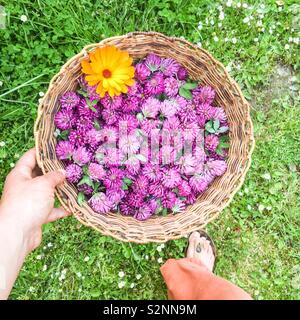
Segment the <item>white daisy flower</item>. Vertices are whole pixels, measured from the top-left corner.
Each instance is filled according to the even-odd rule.
[[[258,207],[258,209],[261,213],[265,208],[263,204],[260,204]]]
[[[124,287],[125,286],[125,282],[123,281],[122,281],[118,283],[118,286],[120,289]]]
[[[142,278],[141,274],[137,274],[136,277],[137,280],[140,280]]]
[[[125,274],[123,271],[120,271],[118,274],[119,277],[122,278],[126,275]]]
[[[65,275],[67,273],[67,269],[65,269],[67,268],[63,269],[61,273]]]
[[[25,15],[21,15],[20,20],[23,22],[27,22],[28,20],[27,16]]]
[[[244,23],[248,23],[250,20],[250,18],[249,17],[245,17],[243,20]]]
[[[61,281],[65,280],[66,277],[65,274],[61,274],[59,278],[59,281]]]
[[[271,180],[271,177],[270,173],[266,173],[262,175],[263,179],[267,180]]]
[[[84,262],[88,262],[90,259],[87,255],[84,259]]]
[[[226,68],[227,72],[231,72],[232,70],[231,65],[230,64],[226,66]]]

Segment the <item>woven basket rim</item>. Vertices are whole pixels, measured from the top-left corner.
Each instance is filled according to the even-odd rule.
[[[223,209],[230,204],[234,196],[243,184],[246,174],[251,164],[251,156],[253,152],[255,144],[252,121],[250,115],[250,105],[245,99],[237,83],[231,78],[223,64],[215,59],[211,54],[204,49],[200,48],[181,38],[167,36],[157,32],[132,32],[125,35],[107,38],[97,43],[90,44],[86,46],[76,55],[71,58],[63,65],[58,73],[54,76],[50,82],[48,90],[38,106],[38,112],[34,127],[34,134],[35,138],[37,162],[39,166],[44,174],[49,171],[49,164],[45,165],[45,159],[41,156],[41,151],[39,147],[42,140],[41,123],[44,117],[45,99],[50,96],[57,80],[68,71],[71,65],[87,57],[87,53],[97,47],[113,43],[117,45],[123,41],[130,41],[139,37],[154,37],[158,41],[174,43],[179,46],[190,48],[198,54],[203,54],[211,63],[216,68],[220,68],[224,74],[224,77],[237,94],[245,110],[246,116],[248,144],[247,157],[243,160],[247,163],[240,174],[238,182],[230,193],[230,196],[226,198],[218,208],[212,207],[209,217],[200,223],[185,225],[183,229],[179,231],[178,222],[171,221],[176,225],[176,231],[172,232],[172,227],[168,228],[168,233],[164,234],[160,231],[159,237],[153,230],[153,236],[141,236],[146,228],[143,226],[149,227],[156,219],[156,226],[160,229],[159,224],[167,224],[170,216],[165,217],[157,216],[146,221],[138,221],[131,217],[119,216],[119,222],[110,229],[101,227],[95,221],[95,214],[90,216],[77,207],[73,200],[67,199],[62,196],[65,192],[64,186],[69,183],[66,182],[63,186],[58,187],[56,191],[56,195],[64,208],[69,211],[73,212],[74,216],[84,225],[91,227],[105,235],[111,236],[119,240],[130,242],[143,243],[154,242],[158,243],[180,238],[189,233],[203,227],[216,218]],[[135,220],[134,224],[138,230],[142,230],[141,233],[133,234],[126,233],[126,223],[133,223],[133,219]],[[184,214],[189,214],[190,207],[194,205],[188,207]],[[62,168],[62,164],[58,164],[55,169]],[[92,211],[91,207],[83,208]],[[109,221],[110,216],[105,219]],[[226,176],[227,172],[223,175]]]

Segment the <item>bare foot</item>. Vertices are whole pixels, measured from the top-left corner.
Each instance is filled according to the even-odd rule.
[[[213,269],[214,264],[215,260],[215,257],[213,253],[213,250],[211,246],[210,241],[205,238],[200,236],[199,232],[195,231],[190,235],[189,240],[189,244],[187,252],[187,257],[190,258],[195,258],[201,260],[201,261],[211,272]]]

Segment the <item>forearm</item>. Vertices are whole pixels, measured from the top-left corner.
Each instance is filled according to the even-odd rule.
[[[25,237],[22,231],[18,226],[16,226],[10,218],[8,212],[4,212],[4,209],[0,207],[0,300],[5,299],[8,297],[28,252],[28,242]]]

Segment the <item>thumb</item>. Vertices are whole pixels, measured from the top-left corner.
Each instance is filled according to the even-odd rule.
[[[61,169],[59,170],[50,172],[44,175],[43,178],[47,180],[51,187],[55,188],[58,185],[64,182],[66,175],[65,170]]]

